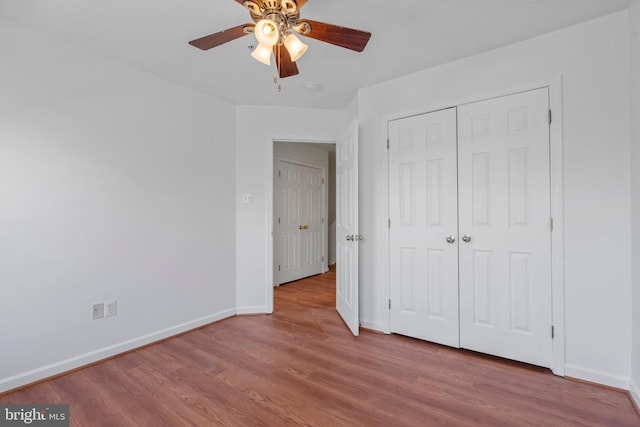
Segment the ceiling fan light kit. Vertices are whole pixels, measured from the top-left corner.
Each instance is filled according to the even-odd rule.
[[[255,24],[244,24],[188,42],[193,46],[203,50],[207,50],[251,33],[255,34],[258,44],[251,56],[266,65],[270,65],[272,52],[275,57],[279,77],[284,78],[300,74],[296,62],[304,55],[308,48],[297,36],[297,34],[358,52],[362,52],[370,39],[371,33],[316,21],[306,20],[301,20],[299,14],[300,8],[309,0],[234,0],[247,8]]]
[[[290,54],[292,62],[296,62],[308,49],[308,45],[304,44],[296,35],[290,32],[284,40],[284,45]]]

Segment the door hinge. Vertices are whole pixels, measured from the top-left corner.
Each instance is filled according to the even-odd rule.
[[[281,171],[278,171],[278,177],[281,177]]]
[[[321,222],[324,223],[325,222],[325,218],[323,216]]]
[[[281,222],[281,218],[279,216],[278,220],[278,224],[282,223]]]
[[[391,226],[391,221],[392,220],[388,219],[388,227],[390,230]]]
[[[391,299],[389,299],[388,302],[388,307],[390,311],[392,305],[391,304]]]
[[[550,232],[553,232],[554,230],[554,222],[553,218],[550,218]]]
[[[550,108],[548,111],[548,123],[551,124],[552,122],[553,117],[552,116],[552,111]]]
[[[390,140],[391,139],[387,138],[387,148],[389,151],[390,147]]]
[[[278,266],[278,271],[281,271],[281,265]]]
[[[325,184],[325,180],[326,179],[322,178],[322,184]]]
[[[554,339],[555,337],[555,328],[552,324],[551,329],[551,338]]]
[[[322,258],[322,262],[326,261],[325,260],[324,255]]]

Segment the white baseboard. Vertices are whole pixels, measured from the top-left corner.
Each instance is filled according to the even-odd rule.
[[[629,390],[630,384],[630,379],[599,371],[594,370],[574,365],[567,364],[565,367],[565,376],[595,383],[625,390]]]
[[[361,320],[360,325],[363,328],[385,333],[388,333],[382,324],[378,322],[374,322],[363,320]]]
[[[633,380],[632,382],[631,380],[629,389],[632,399],[634,402],[639,412],[640,410],[640,385],[636,384]]]
[[[236,311],[237,314],[240,315],[263,314],[269,314],[268,310],[266,306],[258,306],[252,307],[248,306],[250,307],[238,307]]]
[[[20,387],[91,364],[117,355],[188,331],[236,315],[236,310],[228,310],[210,315],[174,326],[142,336],[57,362],[6,378],[0,379],[0,393]]]

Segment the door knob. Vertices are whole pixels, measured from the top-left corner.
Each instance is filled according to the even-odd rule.
[[[471,236],[466,234],[462,236],[462,240],[467,243],[469,243],[471,240]]]
[[[304,226],[302,225],[300,225],[299,228],[299,230],[304,230]]]
[[[452,235],[448,235],[446,239],[447,243],[452,244],[455,242],[455,237]]]
[[[352,235],[347,235],[346,238],[347,241],[354,241],[354,236]]]

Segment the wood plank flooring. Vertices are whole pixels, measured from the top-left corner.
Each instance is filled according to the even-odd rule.
[[[353,338],[335,311],[335,276],[333,272],[285,285],[275,289],[275,314],[234,317],[104,362],[0,397],[0,403],[69,403],[72,426],[487,426],[640,426],[640,418],[627,393],[556,377],[547,370],[461,350],[452,349],[396,335],[390,336],[363,330],[358,338]]]

